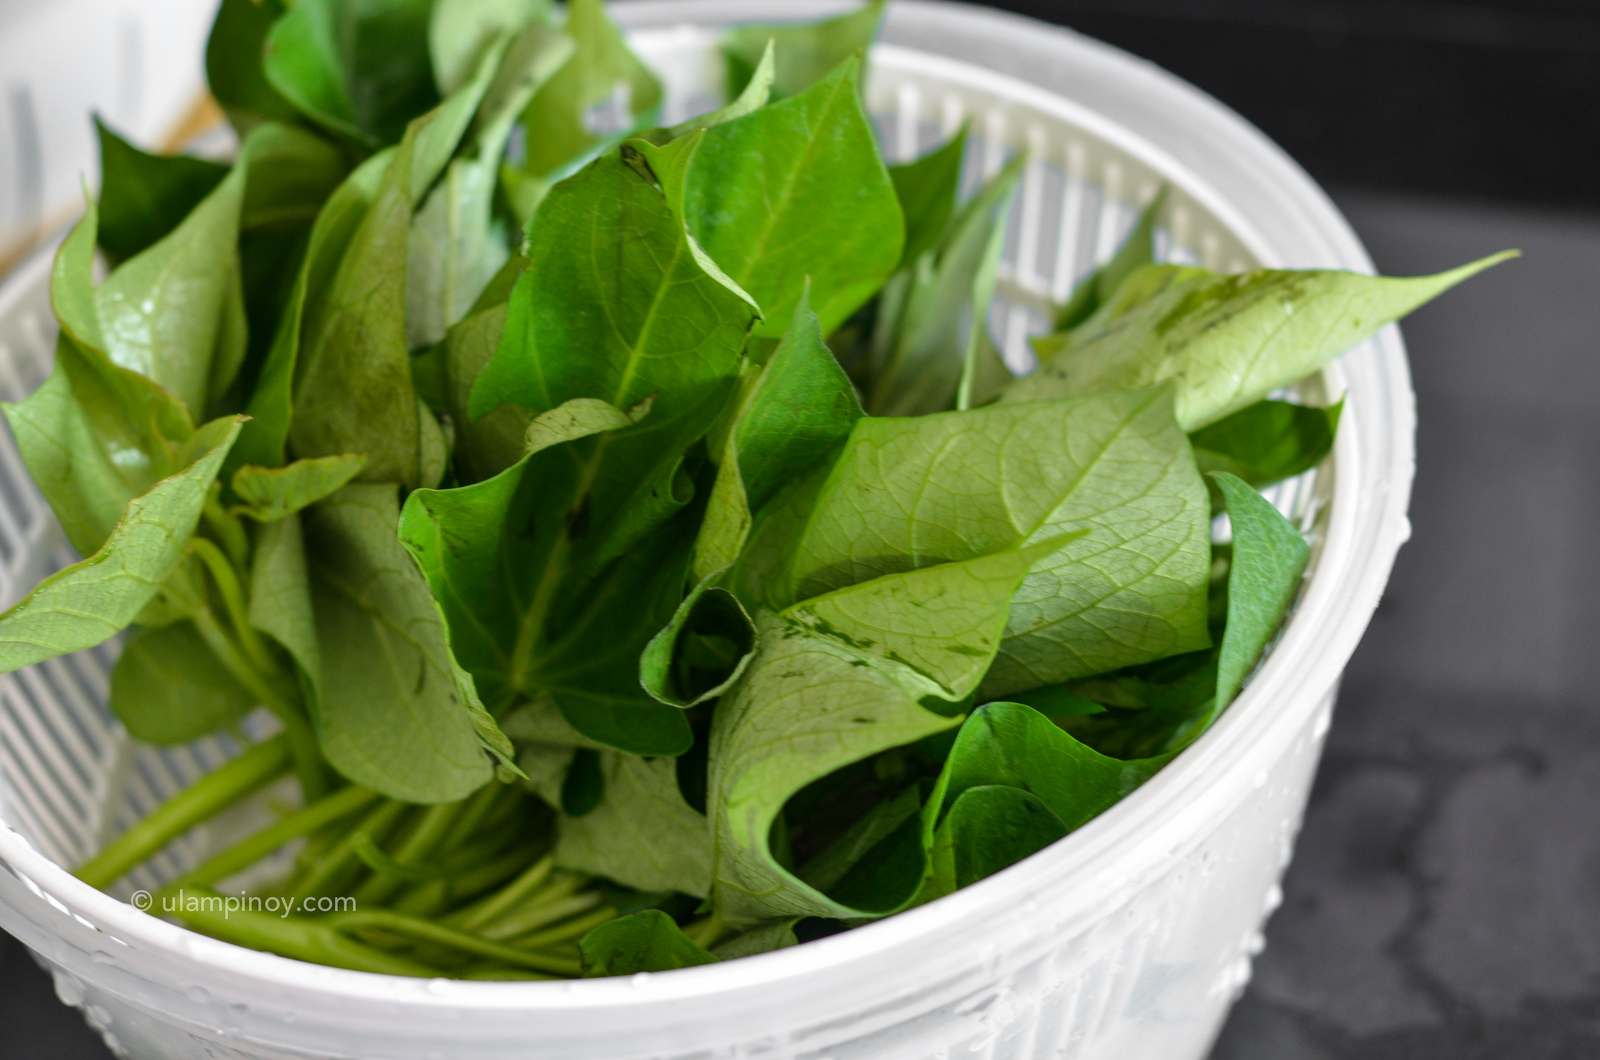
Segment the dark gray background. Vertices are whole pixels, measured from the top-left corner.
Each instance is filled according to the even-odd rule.
[[[1593,690],[1600,684],[1600,347],[1600,33],[1600,6],[1583,0],[1011,0],[1002,5],[1072,25],[1162,62],[1252,118],[1329,184],[1384,273],[1431,272],[1509,246],[1525,253],[1416,313],[1404,326],[1419,395],[1419,469],[1412,510],[1415,533],[1348,675],[1293,866],[1253,981],[1225,1030],[1212,1060],[1559,1060],[1600,1057],[1600,723]],[[99,1060],[109,1055],[18,945],[0,932],[0,1060]]]

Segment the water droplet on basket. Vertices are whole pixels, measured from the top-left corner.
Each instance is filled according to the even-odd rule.
[[[116,962],[116,958],[111,954],[105,951],[95,951],[91,956],[92,962],[98,965],[107,966],[115,966]]]
[[[425,984],[424,989],[427,993],[435,995],[442,996],[448,993],[450,988],[450,980],[441,977],[431,979]]]
[[[95,1030],[104,1031],[112,1025],[113,1017],[109,1010],[102,1006],[95,1004],[91,1004],[84,1010],[86,1021]]]
[[[57,970],[53,975],[55,990],[58,997],[63,1004],[74,1007],[82,1004],[86,996],[86,991],[83,983],[76,977],[69,973]]]
[[[186,996],[193,1002],[197,1004],[204,1004],[208,1002],[210,998],[209,992],[204,988],[198,985],[192,985],[186,989]]]
[[[641,989],[647,986],[652,978],[651,973],[647,972],[639,972],[630,977],[629,981],[631,986],[636,989]]]

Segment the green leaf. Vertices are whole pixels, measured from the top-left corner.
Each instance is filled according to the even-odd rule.
[[[432,485],[423,476],[427,449],[438,433],[437,423],[415,395],[405,332],[406,248],[411,219],[411,170],[417,125],[394,156],[364,216],[358,224],[322,298],[306,306],[304,357],[295,368],[294,403],[288,438],[298,456],[309,457],[359,453],[368,457],[363,480],[400,482],[409,486]]]
[[[620,976],[647,972],[654,973],[718,962],[717,958],[689,939],[666,913],[655,909],[648,909],[612,920],[590,931],[580,942],[584,977]]]
[[[1320,464],[1331,450],[1343,405],[1343,399],[1330,408],[1314,408],[1281,401],[1261,400],[1190,435],[1201,472],[1224,471],[1235,475],[1257,489],[1300,474]]]
[[[809,292],[803,290],[788,330],[766,367],[753,369],[745,376],[737,415],[721,449],[721,462],[696,547],[694,574],[701,581],[734,563],[749,536],[753,513],[767,504],[785,483],[801,475],[840,449],[862,412],[854,388],[823,341],[819,322],[809,306]]]
[[[320,725],[322,689],[322,654],[318,636],[305,550],[301,516],[297,513],[263,524],[255,536],[253,561],[250,569],[248,621],[252,627],[268,635],[288,652],[295,663],[299,685],[313,721]]]
[[[237,237],[247,166],[235,168],[170,234],[121,264],[94,292],[94,305],[106,354],[114,364],[149,377],[183,401],[193,419],[203,418],[212,398],[226,389],[243,358],[247,336],[243,327]],[[239,319],[228,320],[235,310]]]
[[[135,738],[156,745],[173,745],[192,741],[238,721],[256,705],[257,699],[240,685],[187,620],[161,628],[139,630],[129,638],[111,674],[109,707]]]
[[[1010,550],[884,576],[805,600],[782,612],[790,625],[820,639],[830,639],[908,668],[937,687],[936,694],[955,703],[974,690],[990,666],[1006,626],[1007,610],[1004,604],[1032,567],[1086,532],[1082,530]]]
[[[1234,539],[1228,589],[1229,606],[1228,619],[1219,657],[1216,699],[1220,709],[1232,700],[1282,622],[1309,559],[1309,547],[1296,528],[1250,486],[1235,476],[1219,472],[1210,476],[1225,496]]]
[[[512,41],[506,39],[488,49],[483,60],[487,64],[505,54],[492,89],[488,91],[478,120],[473,155],[453,160],[412,221],[406,277],[408,342],[413,349],[443,340],[449,327],[464,317],[510,257],[504,232],[495,230],[492,209],[501,160],[513,122],[531,95],[571,56],[572,40],[558,31],[537,25]]]
[[[685,221],[707,255],[760,306],[765,318],[754,334],[775,339],[784,335],[809,275],[811,302],[826,334],[836,328],[877,291],[900,257],[905,228],[893,186],[879,156],[870,123],[862,109],[859,90],[860,61],[851,59],[806,92],[705,131],[682,183]],[[671,199],[673,176],[657,169]]]
[[[748,23],[734,27],[723,34],[721,46],[728,60],[728,96],[737,96],[750,80],[769,42],[775,42],[777,62],[774,93],[778,99],[800,94],[851,56],[869,47],[876,36],[887,6],[887,0],[872,0],[866,5],[844,15],[813,22]]]
[[[935,837],[932,856],[935,887],[941,892],[965,887],[1026,858],[1067,835],[1069,830],[1040,798],[1020,788],[1002,785],[982,785],[969,788],[955,800]]]
[[[325,757],[348,779],[398,800],[440,804],[464,798],[495,775],[473,721],[476,691],[452,663],[443,625],[428,588],[395,535],[399,512],[396,486],[381,484],[348,486],[307,513],[306,533],[322,671],[319,733]]]
[[[1082,395],[1104,389],[1150,387],[1172,379],[1177,382],[1176,417],[1183,430],[1195,431],[1305,376],[1381,328],[1471,276],[1515,254],[1507,251],[1433,276],[1410,278],[1377,277],[1332,270],[1262,270],[1232,276],[1179,266],[1152,265],[1136,270],[1119,288],[1115,297],[1075,331],[1034,340],[1041,363],[1039,370],[1009,386],[1001,400],[1016,402]]]
[[[690,731],[680,712],[652,701],[638,683],[638,658],[651,637],[667,623],[682,596],[695,512],[690,511],[642,536],[630,535],[630,546],[585,574],[580,561],[598,534],[593,470],[607,457],[604,441],[648,428],[656,411],[646,406],[629,415],[590,399],[577,399],[537,418],[530,429],[543,445],[508,470],[484,482],[451,490],[417,490],[407,500],[400,533],[444,609],[454,650],[492,705],[547,692],[579,732],[608,746],[643,754],[678,754],[690,746]]]
[[[946,410],[956,405],[963,392],[969,406],[977,380],[971,378],[964,393],[961,388],[966,363],[975,362],[988,328],[988,308],[993,296],[1011,202],[1027,161],[1021,152],[962,208],[933,252],[925,252],[908,270],[897,274],[881,303],[870,355],[872,366],[867,408],[875,415],[913,415]]]
[[[708,895],[712,871],[710,828],[706,817],[692,809],[679,793],[674,759],[662,757],[648,759],[610,751],[599,753],[598,760],[605,792],[595,809],[580,817],[563,817],[554,854],[556,863],[565,868],[600,876],[643,891],[675,891],[700,897]]]
[[[140,473],[134,481],[112,459],[82,405],[75,399],[67,373],[59,362],[50,377],[24,402],[4,405],[5,415],[31,476],[51,506],[71,542],[81,555],[92,554],[110,535],[145,475]]]
[[[1130,793],[1167,763],[1176,753],[1128,762],[1102,755],[1062,730],[1035,709],[1016,703],[998,702],[979,707],[962,726],[922,818],[924,842],[931,851],[931,878],[921,900],[936,897],[1006,867],[1081,826]]]
[[[599,755],[592,749],[578,748],[574,752],[561,786],[558,807],[568,819],[579,819],[592,812],[600,803],[606,792],[605,778],[601,771]]]
[[[1211,480],[1226,500],[1233,529],[1226,580],[1227,617],[1219,644],[1210,651],[1177,656],[1122,672],[1073,683],[1071,691],[1110,705],[1113,710],[1069,723],[1075,734],[1099,750],[1125,758],[1175,753],[1198,738],[1227,707],[1277,631],[1299,584],[1310,550],[1296,529],[1244,481],[1223,473],[1212,473]]]
[[[659,82],[627,46],[624,37],[599,0],[570,0],[564,31],[577,43],[571,59],[534,95],[523,116],[526,137],[524,169],[531,176],[545,177],[632,129],[653,123],[663,97]]]
[[[526,431],[533,417],[516,405],[504,405],[474,421],[468,414],[472,388],[479,374],[491,359],[502,337],[511,289],[527,260],[514,256],[491,283],[466,317],[449,329],[443,352],[444,406],[456,431],[454,465],[457,477],[464,483],[478,482],[504,471],[524,455]]]
[[[353,0],[299,0],[273,25],[267,37],[263,72],[273,89],[311,119],[370,148],[399,141],[410,119],[432,108],[438,101],[428,54],[427,31],[433,0],[389,0],[376,4]]]
[[[336,492],[353,479],[364,466],[366,457],[358,455],[341,455],[297,461],[283,468],[272,469],[251,465],[242,466],[233,474],[232,487],[244,505],[240,512],[261,522],[270,522],[282,519]]]
[[[242,150],[249,163],[240,221],[243,230],[309,223],[316,218],[326,200],[345,178],[348,169],[342,153],[333,143],[305,129],[276,122],[263,122],[252,129]]]
[[[795,926],[800,918],[788,918],[761,925],[718,945],[711,951],[718,959],[723,961],[770,952],[796,945],[798,941],[795,934]]]
[[[184,156],[158,156],[145,153],[118,136],[97,115],[93,118],[99,142],[101,166],[99,243],[113,258],[128,258],[151,246],[173,230],[228,175],[228,166],[207,160]]]
[[[555,188],[542,207],[528,249],[528,264],[513,289],[499,349],[474,383],[469,412],[474,420],[507,402],[541,413],[575,397],[598,398],[624,409],[658,393],[649,426],[659,435],[649,447],[669,451],[700,436],[719,406],[755,312],[738,291],[697,262],[683,228],[660,191],[617,154],[607,154]],[[694,428],[676,441],[690,421]]]
[[[196,435],[197,458],[178,473],[157,483],[149,492],[132,500],[105,542],[93,555],[48,577],[0,617],[0,668],[5,672],[66,653],[96,646],[126,627],[154,595],[185,552],[209,489],[240,429],[237,417],[209,424]]]
[[[863,887],[861,879],[851,879],[853,869],[859,878],[861,867],[870,866],[875,852],[909,821],[915,828],[921,814],[922,796],[918,785],[912,784],[898,794],[877,804],[820,853],[802,865],[796,874],[808,885],[839,901],[841,896],[859,892],[869,897],[865,900],[847,901],[851,906],[880,907],[892,903],[892,896],[907,893],[907,887]],[[870,900],[885,894],[891,896],[891,902]],[[916,864],[913,871],[919,870],[924,866]]]
[[[646,139],[659,145],[700,130],[725,123],[747,115],[765,106],[769,101],[776,69],[775,44],[770,39],[750,79],[732,102],[721,108],[690,118],[672,128],[644,134]]]
[[[654,699],[670,706],[686,708],[718,697],[740,676],[754,651],[754,624],[731,592],[713,586],[714,576],[702,580],[681,603],[668,624],[650,640],[640,657],[640,684]]]
[[[1167,189],[1165,184],[1141,212],[1136,224],[1112,258],[1092,271],[1075,285],[1067,303],[1057,309],[1055,323],[1056,331],[1070,331],[1081,324],[1112,299],[1120,286],[1133,272],[1154,262],[1154,232],[1166,205]]]
[[[553,4],[548,0],[435,0],[429,26],[428,41],[433,71],[439,93],[447,96],[469,80],[480,59],[495,38],[505,31],[517,31],[536,23],[549,23],[553,13]]]
[[[870,910],[847,906],[802,881],[781,865],[767,845],[773,824],[789,798],[812,781],[872,755],[948,729],[957,722],[923,706],[927,702],[962,700],[973,691],[992,659],[1005,625],[1009,599],[1031,565],[1060,544],[1048,543],[880,578],[805,602],[778,615],[761,612],[757,654],[737,683],[723,696],[712,722],[711,816],[716,837],[716,894],[719,916],[731,926],[790,916],[855,917],[885,915],[912,899],[921,874],[913,871],[903,894],[884,897],[885,905]]]
[[[729,583],[745,602],[778,606],[890,573],[979,556],[1087,529],[1088,533],[1039,564],[1024,582],[1013,604],[1006,640],[983,689],[992,698],[1207,646],[1206,589],[1210,560],[1210,506],[1184,436],[1172,421],[1170,390],[1108,393],[1071,401],[1005,405],[921,417],[861,419],[827,478],[799,497],[790,517],[775,513],[758,529]]]
[[[926,252],[934,249],[944,238],[955,215],[968,137],[968,126],[964,124],[960,130],[942,146],[912,162],[887,167],[905,219],[906,234],[899,269],[908,268]]]
[[[392,150],[377,153],[353,171],[333,193],[316,218],[302,262],[275,338],[246,411],[252,416],[243,431],[232,467],[247,463],[273,467],[283,465],[292,416],[294,387],[308,310],[327,294],[347,248],[369,211],[396,153]]]
[[[205,61],[207,80],[212,95],[223,108],[236,131],[242,136],[264,120],[295,120],[298,116],[294,106],[274,89],[267,79],[263,67],[263,53],[269,31],[284,10],[281,0],[222,0],[207,42]]]

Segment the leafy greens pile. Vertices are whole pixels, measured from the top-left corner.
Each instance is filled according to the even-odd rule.
[[[242,139],[234,164],[143,154],[101,125],[102,192],[58,252],[50,285],[60,329],[54,375],[6,415],[31,472],[82,556],[0,617],[0,666],[9,671],[129,632],[112,677],[110,707],[134,737],[159,745],[230,732],[263,704],[280,730],[182,792],[77,869],[106,888],[190,828],[292,772],[304,806],[166,884],[164,910],[216,937],[310,961],[404,975],[537,979],[673,968],[770,950],[930,901],[1039,851],[1116,802],[1191,743],[1233,698],[1280,625],[1306,566],[1309,546],[1257,489],[1315,466],[1330,450],[1340,413],[1266,398],[1490,261],[1415,280],[1322,271],[1222,275],[1152,261],[1158,198],[1113,260],[1080,283],[1037,348],[1040,369],[1013,379],[986,327],[1022,156],[962,198],[966,133],[911,164],[885,167],[861,99],[862,63],[884,3],[821,24],[738,27],[724,36],[730,103],[670,129],[660,127],[662,88],[594,0],[294,0],[224,0],[207,47],[211,87]],[[293,867],[253,892],[298,903],[292,917],[198,903],[291,842]],[[322,916],[306,900],[351,895],[358,906]]]

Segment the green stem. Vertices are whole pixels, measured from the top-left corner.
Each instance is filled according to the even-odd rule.
[[[496,940],[508,940],[590,910],[606,901],[601,893],[591,891],[554,900],[537,902],[480,929],[479,933],[485,937]]]
[[[217,588],[244,653],[257,671],[269,673],[277,669],[276,664],[266,644],[251,623],[244,590],[233,565],[217,546],[205,538],[195,537],[191,543],[196,556],[204,563]]]
[[[618,913],[609,906],[604,906],[585,916],[574,919],[545,931],[516,938],[510,943],[520,948],[543,950],[562,944],[576,942],[593,929],[616,918]]]
[[[723,936],[725,929],[718,913],[714,911],[710,915],[692,923],[683,929],[685,936],[706,950],[710,950]]]
[[[553,975],[517,968],[479,967],[456,973],[450,977],[465,980],[488,981],[518,981],[522,980],[547,981],[570,977]]]
[[[289,742],[284,733],[246,749],[240,756],[210,773],[171,798],[77,869],[77,877],[102,890],[192,827],[255,792],[287,771],[291,758]]]
[[[329,894],[345,882],[349,873],[360,868],[362,864],[354,852],[354,837],[363,832],[381,841],[410,807],[406,804],[391,800],[385,800],[335,846],[305,870],[298,881],[288,891],[286,896],[298,899]]]
[[[302,787],[302,797],[309,802],[317,800],[326,792],[328,785],[319,743],[308,719],[298,703],[289,701],[247,661],[209,607],[193,616],[195,627],[215,655],[243,687],[267,707],[284,725]]]
[[[483,786],[467,800],[454,829],[441,845],[441,853],[455,850],[466,845],[473,837],[485,818],[507,792],[513,790],[508,785],[492,782]]]
[[[565,957],[532,952],[492,941],[433,922],[385,910],[336,913],[323,922],[339,931],[372,930],[391,932],[424,941],[445,945],[463,952],[485,957],[511,965],[559,975],[576,976],[581,970],[579,962]]]
[[[250,550],[249,539],[239,518],[222,507],[218,491],[213,491],[208,497],[203,510],[206,523],[224,544],[233,566],[242,570],[249,569]]]
[[[476,897],[492,887],[505,881],[527,866],[529,854],[525,849],[517,848],[500,855],[494,859],[466,869],[454,877],[426,882],[415,886],[396,898],[390,905],[395,911],[420,916],[435,916],[461,902]]]
[[[168,884],[169,888],[181,885],[210,884],[251,866],[278,849],[291,840],[318,830],[364,808],[381,797],[356,785],[344,789],[284,818],[273,825],[213,857],[201,865]]]
[[[550,876],[554,867],[553,856],[548,854],[536,862],[503,889],[473,906],[452,915],[449,919],[457,927],[471,932],[496,919],[517,905],[526,897],[540,888]]]
[[[403,865],[420,865],[433,855],[436,849],[449,833],[464,806],[462,802],[428,806],[420,820],[393,855],[393,860]],[[374,874],[353,893],[360,905],[382,905],[402,889],[408,881],[398,876]]]
[[[271,912],[258,912],[246,907],[258,900],[222,895],[207,888],[161,891],[155,911],[180,918],[191,927],[219,939],[251,948],[323,965],[377,973],[419,977],[437,977],[441,970],[367,945],[344,935],[326,922],[291,917]]]

